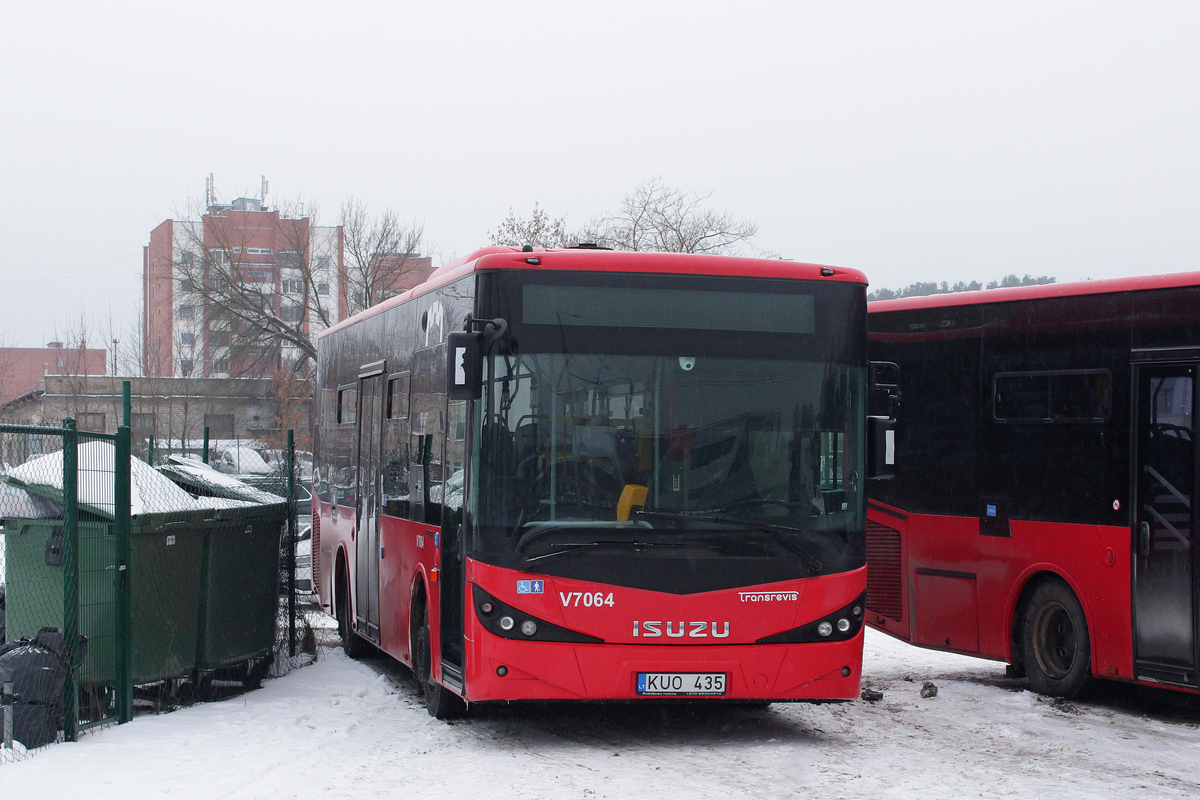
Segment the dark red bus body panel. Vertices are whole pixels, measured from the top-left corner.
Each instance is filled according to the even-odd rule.
[[[1021,665],[1019,630],[1023,606],[1040,580],[1062,580],[1078,598],[1086,619],[1093,677],[1160,686],[1196,694],[1195,680],[1168,682],[1148,677],[1137,653],[1136,489],[1140,471],[1137,460],[1137,376],[1153,365],[1200,364],[1200,272],[1067,284],[1055,284],[870,302],[868,345],[870,358],[899,364],[901,401],[897,409],[896,480],[870,486],[868,509],[868,625],[913,644]],[[1091,419],[1010,420],[998,413],[999,377],[1072,374],[1101,374],[1110,385],[1109,405]],[[1192,587],[1192,604],[1200,621],[1200,584]],[[1200,565],[1200,551],[1193,546],[1193,564]]]

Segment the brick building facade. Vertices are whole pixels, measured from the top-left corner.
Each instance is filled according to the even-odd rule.
[[[82,375],[95,375],[102,376],[106,374],[107,352],[102,349],[88,348],[85,341],[74,347],[67,347],[57,341],[43,348],[0,348],[0,406],[37,390],[47,376]]]

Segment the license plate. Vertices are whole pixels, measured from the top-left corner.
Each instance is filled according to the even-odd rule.
[[[726,693],[726,673],[673,673],[639,672],[637,676],[637,695],[674,695],[678,696],[697,695],[720,696]]]

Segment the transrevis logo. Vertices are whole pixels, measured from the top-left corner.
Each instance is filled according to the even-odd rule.
[[[739,592],[740,601],[744,603],[749,602],[755,603],[758,602],[793,602],[798,601],[798,592]]]

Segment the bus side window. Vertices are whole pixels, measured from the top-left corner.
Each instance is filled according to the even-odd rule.
[[[410,482],[411,462],[409,440],[409,424],[408,415],[409,403],[410,375],[405,371],[389,377],[385,402],[385,416],[383,436],[382,476],[383,490],[382,504],[385,515],[401,518],[410,518]]]
[[[437,522],[428,518],[427,511],[429,501],[430,467],[433,435],[414,430],[411,440],[411,454],[409,490],[409,519],[419,522]]]

